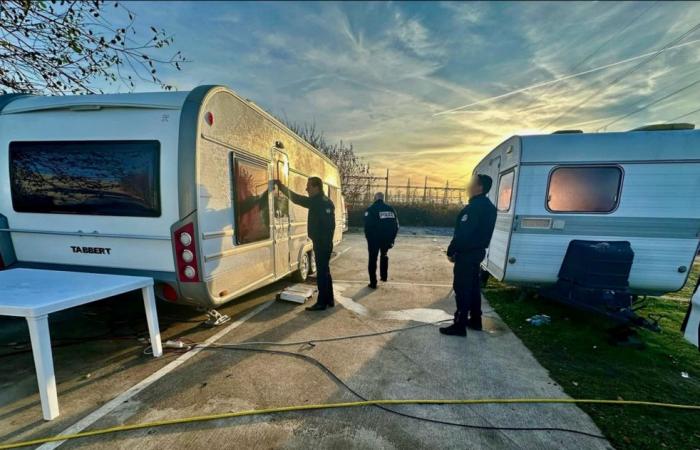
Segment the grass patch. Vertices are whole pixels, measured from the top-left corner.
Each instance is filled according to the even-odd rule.
[[[653,298],[641,314],[653,313],[662,316],[660,334],[640,329],[640,337],[647,345],[643,350],[612,346],[607,343],[607,330],[613,324],[603,317],[578,311],[543,299],[529,298],[519,302],[520,291],[492,282],[484,293],[492,307],[571,397],[578,398],[601,398],[654,401],[676,403],[700,403],[700,351],[684,340],[679,330],[688,305],[672,300]],[[608,406],[580,405],[591,417],[616,449],[700,449],[700,412],[693,412],[631,406]],[[535,327],[526,322],[526,318],[539,313],[547,314],[553,319],[550,325]],[[683,378],[680,372],[688,372],[690,378]],[[698,267],[696,263],[695,274],[697,278]]]

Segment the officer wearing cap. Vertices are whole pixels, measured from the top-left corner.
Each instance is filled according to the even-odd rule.
[[[480,264],[485,256],[485,250],[489,245],[495,225],[497,213],[496,208],[486,196],[492,185],[492,180],[488,175],[477,174],[472,179],[468,187],[469,203],[458,215],[453,238],[447,250],[447,255],[450,262],[454,263],[454,278],[453,285],[457,308],[454,318],[454,323],[447,327],[440,328],[440,332],[447,335],[466,336],[466,327],[478,330],[482,330],[481,313]]]
[[[395,210],[389,205],[384,202],[384,194],[379,192],[374,195],[374,203],[364,212],[364,231],[368,245],[369,260],[368,265],[369,278],[370,282],[368,286],[373,289],[377,289],[377,280],[376,276],[377,262],[378,255],[380,255],[380,277],[383,282],[387,281],[388,277],[388,252],[393,246],[399,227],[398,219]]]
[[[275,182],[279,189],[296,204],[308,209],[308,236],[312,240],[315,260],[318,292],[317,302],[312,306],[305,308],[309,311],[323,310],[334,306],[334,296],[329,264],[333,248],[333,237],[335,230],[335,207],[333,203],[323,192],[323,181],[318,177],[310,177],[307,181],[306,189],[308,197],[294,192],[277,180]]]

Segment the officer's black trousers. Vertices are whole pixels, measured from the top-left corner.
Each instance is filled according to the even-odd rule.
[[[332,243],[330,244],[321,244],[314,242],[313,244],[315,261],[318,293],[318,303],[326,305],[334,305],[334,298],[332,280],[329,266],[333,247]]]
[[[454,278],[453,285],[457,308],[457,313],[455,316],[455,323],[466,327],[466,324],[468,315],[475,320],[481,317],[480,267],[480,262],[462,261],[457,260],[454,265]]]
[[[388,278],[388,264],[389,262],[388,253],[390,246],[386,244],[377,243],[368,241],[368,252],[369,254],[368,269],[370,284],[377,284],[376,272],[377,266],[377,258],[380,254],[380,274],[381,280],[386,281]]]

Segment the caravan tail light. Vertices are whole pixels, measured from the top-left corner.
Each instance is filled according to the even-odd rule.
[[[200,282],[200,276],[198,272],[196,244],[194,237],[194,223],[189,223],[178,229],[174,233],[173,240],[175,244],[175,249],[176,263],[178,271],[178,277],[181,282]]]

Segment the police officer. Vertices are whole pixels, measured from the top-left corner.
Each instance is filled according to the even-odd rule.
[[[333,237],[335,229],[335,208],[333,202],[323,193],[323,181],[317,177],[310,177],[307,181],[306,191],[309,197],[295,193],[282,184],[280,180],[276,180],[277,185],[283,193],[289,197],[292,202],[305,208],[309,209],[308,216],[308,236],[312,240],[315,260],[318,292],[317,302],[312,306],[305,308],[309,311],[324,310],[335,305],[333,289],[329,265],[333,246]]]
[[[453,238],[447,250],[447,255],[450,262],[454,263],[454,278],[453,285],[457,307],[453,324],[447,327],[440,328],[440,332],[447,335],[466,336],[466,327],[478,330],[482,330],[481,313],[480,264],[485,256],[485,250],[489,245],[495,225],[497,213],[496,208],[486,196],[492,185],[492,180],[489,176],[478,174],[473,177],[468,187],[469,203],[458,215]]]
[[[388,275],[388,250],[393,247],[394,243],[399,227],[397,216],[395,210],[390,206],[384,202],[384,194],[379,192],[374,195],[374,203],[364,212],[364,232],[367,240],[369,257],[368,268],[370,282],[368,286],[373,289],[377,288],[376,268],[378,255],[381,254],[380,261],[380,276],[382,281],[387,281]]]

